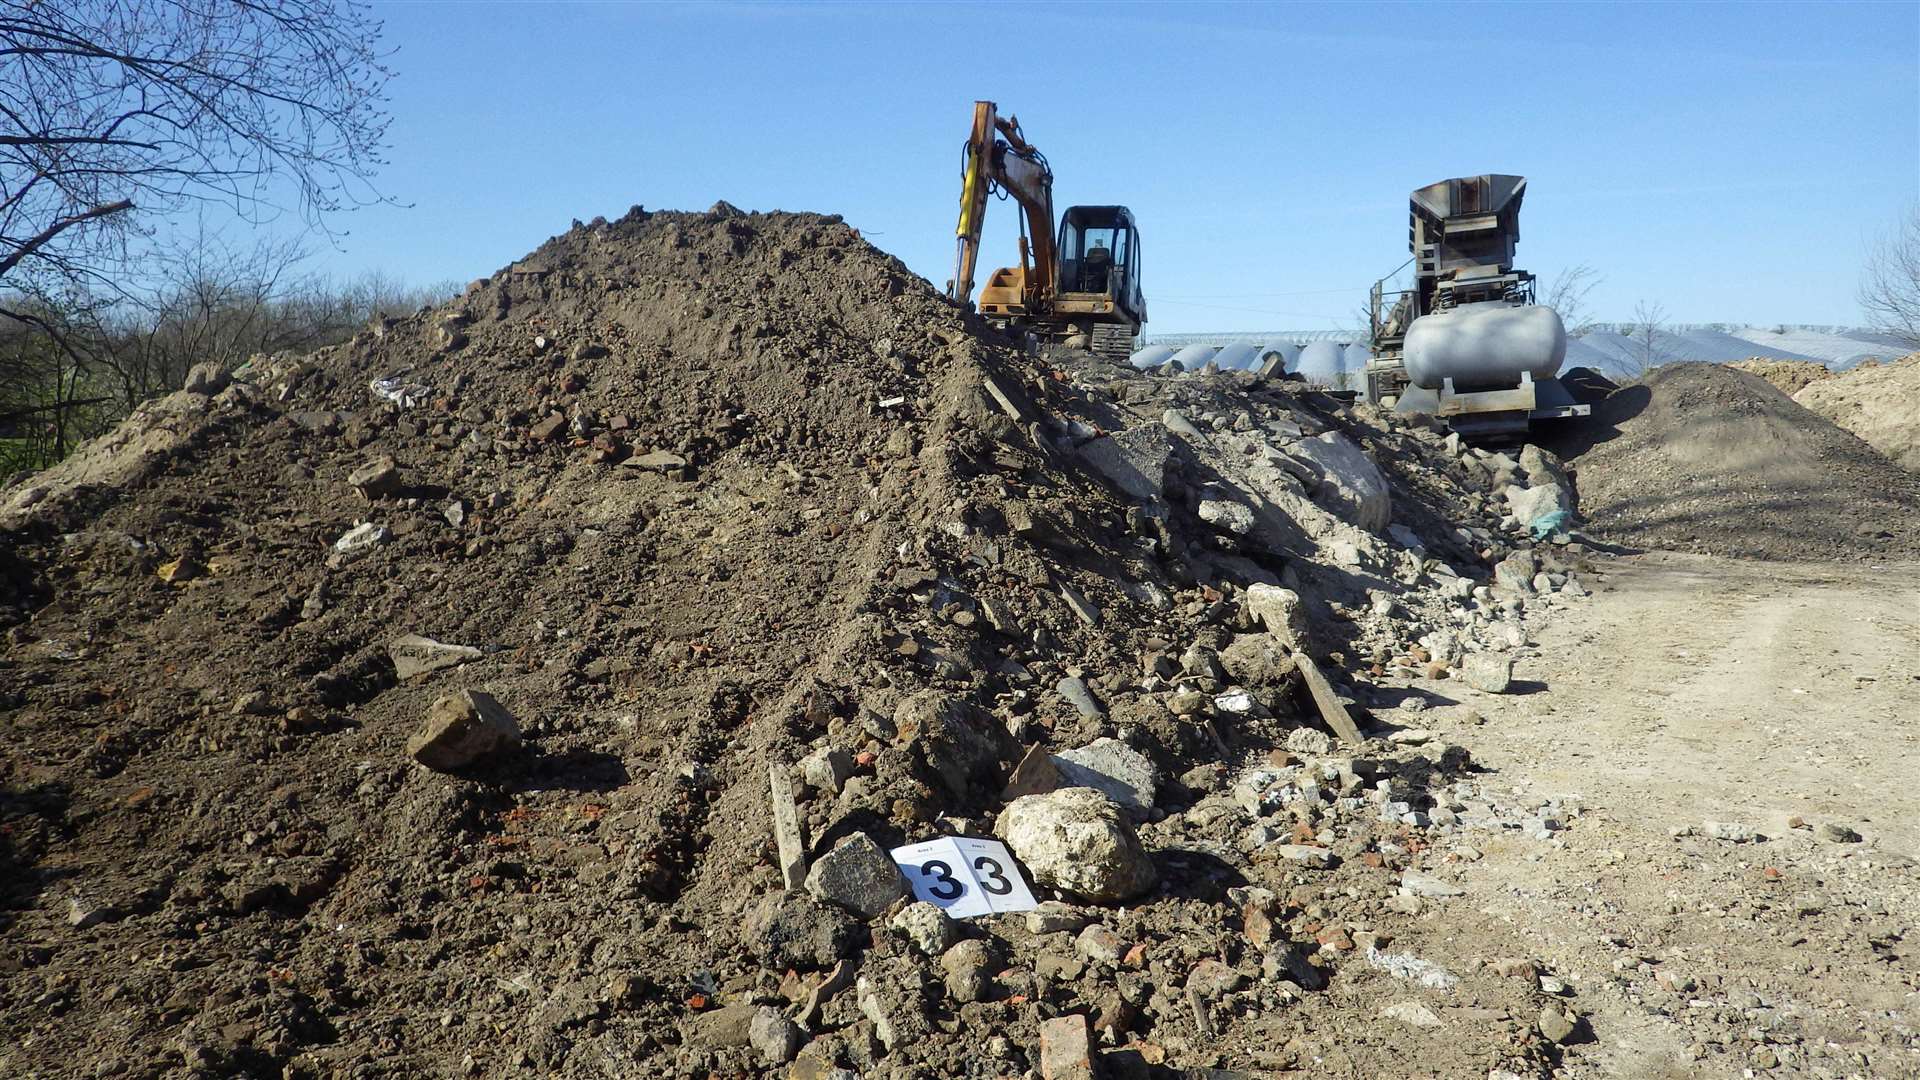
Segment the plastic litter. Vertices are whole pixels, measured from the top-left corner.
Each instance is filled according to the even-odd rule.
[[[371,392],[377,398],[397,404],[401,409],[409,409],[428,400],[432,388],[421,384],[403,382],[398,375],[375,380],[370,385]]]

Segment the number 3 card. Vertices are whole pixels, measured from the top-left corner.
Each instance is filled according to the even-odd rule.
[[[911,886],[917,899],[934,903],[956,919],[985,914],[1031,910],[1037,905],[1015,860],[1002,842],[967,838],[945,837],[893,849],[890,854]]]

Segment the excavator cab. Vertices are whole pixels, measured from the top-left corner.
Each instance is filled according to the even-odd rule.
[[[1073,206],[1062,214],[1058,237],[1058,278],[1054,300],[1055,310],[1072,322],[1086,324],[1094,337],[1117,337],[1123,325],[1128,345],[1139,324],[1146,321],[1144,297],[1140,285],[1140,238],[1129,209],[1119,206]],[[1101,334],[1101,326],[1114,326],[1114,332]]]

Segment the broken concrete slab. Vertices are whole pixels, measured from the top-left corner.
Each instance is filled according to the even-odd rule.
[[[1314,661],[1304,652],[1295,652],[1295,660],[1305,685],[1324,722],[1345,743],[1356,746],[1364,741],[1355,723]]]
[[[786,767],[778,762],[769,763],[772,813],[780,870],[784,887],[790,891],[802,888],[807,878],[806,850],[796,802]]]
[[[1116,738],[1100,738],[1083,747],[1053,755],[1052,762],[1062,787],[1087,787],[1099,790],[1125,809],[1136,821],[1145,819],[1152,807],[1159,782],[1159,770],[1147,756]]]
[[[1285,448],[1289,455],[1304,460],[1322,471],[1322,479],[1314,493],[1316,499],[1347,521],[1372,533],[1380,533],[1391,523],[1391,492],[1382,473],[1354,442],[1337,432],[1328,432],[1316,437],[1304,438]]]
[[[1174,448],[1167,427],[1150,423],[1090,441],[1075,451],[1090,468],[1132,499],[1144,501],[1160,497],[1164,491],[1166,468]]]
[[[474,647],[448,644],[416,634],[408,634],[389,643],[387,651],[395,667],[397,677],[403,681],[428,673],[458,666],[484,656],[482,650]]]

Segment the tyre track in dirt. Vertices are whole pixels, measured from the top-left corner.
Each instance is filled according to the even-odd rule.
[[[1547,687],[1529,695],[1468,700],[1488,721],[1475,731],[1475,756],[1517,789],[1579,798],[1587,810],[1550,844],[1489,844],[1468,898],[1479,910],[1453,913],[1461,939],[1532,941],[1540,964],[1568,981],[1592,1038],[1567,1049],[1566,1076],[1920,1076],[1920,895],[1913,856],[1920,851],[1920,791],[1910,781],[1920,735],[1920,597],[1911,566],[1764,564],[1657,552],[1614,563],[1595,603],[1580,618],[1551,622],[1517,673]],[[1760,838],[1741,844],[1697,834],[1708,820],[1749,825]],[[1834,842],[1817,830],[1830,823],[1859,831],[1861,842]]]

